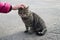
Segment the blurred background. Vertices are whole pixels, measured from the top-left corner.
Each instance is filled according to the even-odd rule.
[[[60,37],[60,0],[0,0],[0,2],[9,2],[10,4],[14,6],[15,5],[23,3],[29,6],[29,10],[33,11],[34,12],[39,15],[39,16],[42,17],[46,24],[48,30],[48,33],[46,34],[46,36],[43,37],[43,40],[46,39],[46,40],[60,40],[59,36]],[[1,40],[6,40],[7,36],[9,36],[7,40],[20,40],[20,39],[23,40],[23,38],[25,38],[26,37],[26,39],[25,40],[29,40],[27,39],[29,37],[29,39],[31,39],[31,40],[35,40],[35,39],[31,38],[32,36],[30,36],[30,35],[26,37],[26,35],[24,36],[24,34],[22,33],[21,32],[23,32],[25,30],[25,27],[24,24],[21,19],[20,16],[18,15],[18,10],[16,10],[14,11],[13,9],[11,12],[8,13],[8,14],[0,14],[0,38],[2,38]],[[39,37],[35,37],[36,39],[40,39]],[[19,33],[20,32],[21,34],[20,34],[20,37],[19,34],[16,34],[16,33]],[[13,35],[16,34],[15,36],[10,36],[10,35]],[[17,38],[17,39],[14,38]],[[12,38],[12,37],[14,37]],[[11,38],[9,39],[9,38]],[[30,37],[29,36],[30,36]],[[6,38],[5,37],[6,37]],[[4,38],[5,38],[5,39]],[[42,39],[42,38],[41,39]]]

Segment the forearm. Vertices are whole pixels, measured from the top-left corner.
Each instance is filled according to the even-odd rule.
[[[12,6],[12,10],[19,10],[17,9],[21,6],[17,5],[14,5],[16,6]]]

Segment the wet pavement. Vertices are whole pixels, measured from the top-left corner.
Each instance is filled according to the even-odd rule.
[[[0,40],[60,40],[60,0],[0,0],[1,1],[5,2],[9,2],[13,5],[20,4],[20,3],[24,3],[28,5],[29,5],[29,9],[37,14],[41,17],[42,17],[46,24],[48,32],[47,30],[47,33],[43,36],[36,36],[35,34],[29,35],[31,34],[25,34],[24,32],[25,28],[24,24],[21,19],[18,15],[17,10],[13,11],[13,10],[7,14],[0,14]]]

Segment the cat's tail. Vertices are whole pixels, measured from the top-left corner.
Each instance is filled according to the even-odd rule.
[[[40,30],[36,32],[36,35],[41,36],[45,35],[45,34],[47,31],[46,27],[44,30],[40,31]]]

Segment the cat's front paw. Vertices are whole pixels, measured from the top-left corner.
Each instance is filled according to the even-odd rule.
[[[27,29],[25,32],[24,30],[24,33],[28,33]]]

